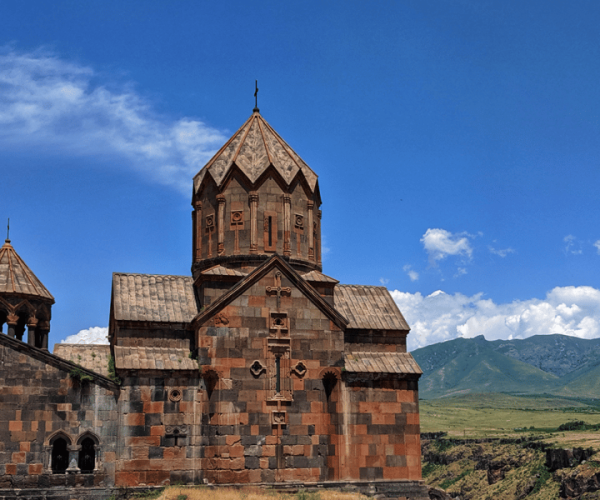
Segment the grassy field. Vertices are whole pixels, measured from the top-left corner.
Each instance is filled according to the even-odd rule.
[[[446,431],[450,437],[488,437],[512,435],[526,431],[544,432],[556,429],[559,425],[571,421],[584,421],[588,424],[600,424],[600,406],[598,401],[573,399],[548,396],[528,396],[524,397],[493,393],[420,401],[421,432]]]

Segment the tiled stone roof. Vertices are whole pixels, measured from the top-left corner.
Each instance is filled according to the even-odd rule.
[[[208,172],[219,187],[234,164],[247,176],[251,183],[254,183],[271,164],[276,170],[289,186],[300,170],[313,193],[317,183],[317,176],[308,166],[262,117],[258,112],[254,112],[251,116],[231,138],[200,171],[194,178],[194,189],[198,189]]]
[[[385,287],[353,285],[337,285],[334,290],[335,308],[348,319],[349,323],[347,329],[387,330],[409,330],[410,328],[388,291]]]
[[[422,374],[422,371],[410,353],[374,352],[355,352],[353,353],[344,355],[344,364],[346,371],[358,373],[385,373],[408,374]]]
[[[193,286],[193,278],[184,276],[113,273],[113,303],[115,320],[176,323],[189,323],[198,312]]]
[[[230,269],[219,265],[205,270],[200,274],[207,276],[232,276],[243,277],[247,275],[247,273],[234,269]]]
[[[54,347],[54,355],[72,362],[102,375],[108,377],[108,362],[110,355],[110,345],[88,344],[89,345],[78,344],[67,344],[57,343]]]
[[[310,282],[314,282],[331,283],[335,284],[339,283],[339,281],[315,270],[309,272],[302,275],[303,279]]]
[[[42,283],[34,274],[16,252],[10,243],[8,238],[0,249],[0,295],[5,294],[15,294],[45,299],[54,304],[54,298]]]
[[[189,349],[153,347],[134,347],[114,346],[115,360],[115,368],[120,369],[151,370],[198,370],[197,362],[189,357],[190,352]]]

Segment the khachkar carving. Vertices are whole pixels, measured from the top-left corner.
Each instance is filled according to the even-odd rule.
[[[195,235],[195,260],[197,261],[201,260],[202,256],[202,202],[196,201],[194,205],[193,219]]]
[[[283,252],[284,256],[291,256],[290,232],[291,233],[290,229],[291,207],[291,198],[288,194],[283,196],[284,208],[284,247]]]
[[[281,287],[281,272],[277,271],[275,274],[275,286],[271,287],[272,286],[266,286],[266,291],[268,295],[276,295],[277,299],[277,311],[279,312],[281,306],[280,301],[282,295],[291,296],[291,288],[287,287]]]
[[[206,221],[205,223],[206,229],[205,229],[208,236],[208,253],[206,257],[211,258],[213,254],[213,250],[212,237],[215,227],[215,218],[214,214],[206,215]]]
[[[291,345],[290,338],[288,312],[281,312],[281,296],[291,296],[291,288],[281,286],[281,271],[276,271],[274,286],[266,286],[266,294],[277,297],[277,311],[270,311],[269,324],[269,336],[267,340],[268,360],[267,372],[269,377],[269,391],[268,404],[277,406],[272,411],[272,425],[281,426],[286,424],[286,413],[285,406],[291,402],[292,398],[290,372]]]
[[[219,256],[224,255],[225,251],[224,246],[224,222],[225,200],[225,195],[217,195],[218,209],[218,242],[217,253]]]
[[[250,212],[250,225],[251,223],[250,232],[250,253],[254,254],[258,253],[258,230],[257,211],[259,196],[254,192],[249,194]]]
[[[235,232],[234,249],[234,254],[240,254],[239,239],[239,230],[244,229],[244,219],[242,210],[234,210],[231,212],[230,225],[230,229]]]
[[[309,243],[308,256],[309,260],[315,260],[314,241],[314,232],[310,230],[313,226],[313,217],[314,201],[307,201],[308,219],[308,229]]]

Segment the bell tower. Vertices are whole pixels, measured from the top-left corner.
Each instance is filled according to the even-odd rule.
[[[255,268],[275,253],[287,260],[291,266],[299,272],[321,271],[321,202],[317,176],[284,140],[280,137],[255,108],[251,116],[195,177],[192,200],[193,212],[193,255],[192,272],[195,280],[208,269],[219,268],[219,273],[244,273]]]
[[[11,244],[11,240],[7,238],[4,244],[0,249],[0,332],[5,322],[7,326],[7,335],[22,341],[27,327],[27,341],[29,345],[48,350],[48,337],[50,328],[51,308],[55,301],[51,294],[20,257]]]

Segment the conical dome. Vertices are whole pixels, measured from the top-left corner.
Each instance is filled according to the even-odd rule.
[[[227,269],[250,270],[276,253],[288,261],[299,272],[321,271],[321,201],[317,176],[300,157],[255,110],[250,117],[194,178],[193,207],[193,257],[192,268],[195,279],[203,272],[215,266],[223,266]]]
[[[5,296],[19,296],[33,298],[38,298],[53,304],[54,298],[47,289],[30,269],[16,252],[8,239],[0,249],[0,297]]]
[[[211,176],[220,188],[234,164],[246,175],[253,185],[265,171],[271,166],[278,172],[288,187],[300,171],[311,191],[315,191],[317,184],[317,176],[300,157],[275,131],[258,112],[254,112],[251,116],[230,139],[199,172],[194,179],[194,188],[197,192],[206,174]]]

